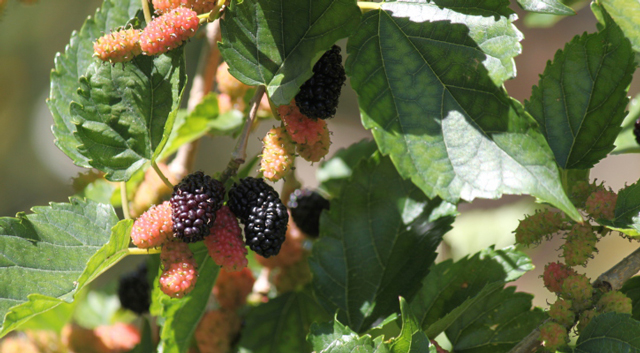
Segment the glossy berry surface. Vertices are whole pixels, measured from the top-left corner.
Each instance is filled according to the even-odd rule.
[[[312,119],[325,119],[333,117],[336,113],[338,102],[342,87],[346,79],[345,69],[342,65],[342,58],[340,54],[341,48],[334,44],[331,49],[324,53],[321,58],[317,61],[313,68],[313,76],[302,85],[299,92],[295,97],[296,104],[299,108],[301,113]]]
[[[261,178],[246,177],[234,185],[229,192],[229,198],[228,205],[231,210],[245,225],[245,243],[254,251],[264,257],[277,255],[285,238],[289,216],[286,208],[280,199],[278,193]]]
[[[215,221],[215,215],[222,205],[225,193],[224,186],[218,181],[199,171],[185,177],[179,184],[175,186],[171,199],[172,215],[174,236],[188,243],[202,240],[205,236],[209,234],[210,229]]]
[[[142,32],[140,36],[140,48],[145,55],[158,55],[169,51],[178,47],[185,41],[194,35],[199,25],[199,20],[195,11],[183,7],[179,7],[153,19]]]

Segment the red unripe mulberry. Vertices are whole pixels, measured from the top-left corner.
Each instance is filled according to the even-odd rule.
[[[132,60],[133,58],[141,53],[140,41],[141,31],[137,29],[127,29],[125,30],[121,30],[107,34],[97,39],[94,43],[94,55],[104,61],[108,61],[113,63],[120,62],[126,62]]]
[[[537,212],[533,215],[526,216],[519,224],[515,231],[516,243],[524,245],[529,245],[538,244],[544,237],[549,238],[554,233],[562,229],[563,221],[562,213],[549,210],[544,210],[546,211]]]
[[[323,136],[323,130],[326,130],[326,122],[320,119],[314,120],[309,118],[300,112],[294,101],[293,101],[288,105],[282,105],[277,108],[278,113],[285,125],[286,130],[296,144],[305,144],[312,145],[321,140]]]
[[[163,247],[160,255],[163,271],[159,280],[161,290],[166,294],[174,298],[178,298],[183,297],[191,291],[195,286],[198,274],[197,269],[197,264],[193,258],[193,254],[186,243],[176,241],[166,243]]]
[[[195,11],[183,7],[182,6],[153,19],[142,32],[140,38],[140,46],[144,55],[155,55],[162,54],[178,47],[185,41],[194,35],[199,25],[199,20]]]
[[[543,273],[543,279],[544,285],[548,290],[552,292],[557,293],[561,292],[563,283],[566,278],[572,275],[576,275],[578,273],[568,266],[562,263],[557,262],[553,262],[546,265]]]
[[[242,235],[242,231],[235,216],[227,206],[222,206],[216,213],[216,219],[210,231],[210,235],[205,237],[204,241],[210,255],[216,264],[223,267],[226,271],[239,271],[246,267],[248,263],[246,256],[248,252],[245,245]]]
[[[585,209],[593,218],[597,219],[601,218],[611,220],[615,217],[615,207],[617,199],[617,194],[612,191],[609,191],[603,188],[599,188],[599,189],[592,193],[587,200],[585,204]]]
[[[247,297],[252,291],[255,279],[250,269],[246,267],[238,271],[228,271],[222,268],[219,273],[214,287],[213,292],[221,308],[227,310],[234,311],[240,308],[246,304]]]
[[[172,238],[173,232],[173,223],[171,217],[171,207],[169,202],[165,201],[164,203],[150,208],[135,220],[131,233],[131,237],[132,241],[137,247],[146,249],[161,246]]]
[[[165,13],[179,7],[182,7],[190,9],[200,14],[208,12],[214,9],[216,5],[216,1],[212,0],[152,0],[155,12],[159,14]]]
[[[540,339],[547,350],[554,352],[559,348],[567,344],[569,341],[567,329],[563,326],[557,323],[549,321],[540,326]]]

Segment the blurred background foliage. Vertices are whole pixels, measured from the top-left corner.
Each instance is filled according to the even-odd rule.
[[[14,216],[16,212],[28,212],[32,206],[65,201],[73,194],[71,178],[82,170],[74,166],[68,158],[54,146],[50,128],[52,119],[44,101],[49,93],[49,73],[52,68],[56,52],[63,52],[73,30],[79,30],[86,17],[93,14],[101,4],[101,0],[40,0],[31,5],[15,0],[9,0],[0,18],[0,183],[0,216]],[[513,231],[525,213],[531,213],[536,206],[530,197],[508,196],[498,200],[479,200],[460,206],[461,214],[442,246],[440,258],[451,257],[458,258],[495,244],[498,249],[513,243]],[[515,58],[519,77],[505,83],[510,95],[522,101],[528,98],[548,60],[577,34],[596,31],[596,20],[583,0],[577,15],[561,19],[529,18],[515,5],[511,6],[522,19],[515,23],[524,34],[522,54]],[[329,124],[333,142],[329,156],[339,149],[370,135],[360,124],[355,94],[348,86],[343,91],[338,114]],[[609,156],[595,167],[591,175],[615,190],[640,179],[640,157],[636,154]],[[553,296],[542,287],[539,277],[546,262],[555,261],[561,238],[528,250],[538,268],[518,280],[519,290],[536,293],[536,305],[546,307],[546,301]],[[599,244],[600,254],[590,261],[586,273],[593,278],[635,249],[637,245],[615,236],[610,236]],[[204,138],[198,158],[197,168],[211,174],[221,170],[227,162],[234,143],[228,136],[214,139]],[[305,162],[297,164],[297,173],[305,186],[310,187],[317,185],[314,173],[315,167]],[[192,74],[198,55],[199,45],[190,45],[187,53],[188,65]],[[258,154],[261,144],[258,137],[251,137],[248,155]],[[640,91],[639,74],[637,72],[629,94],[634,97]],[[263,124],[254,136],[260,136],[276,122],[270,121]],[[552,27],[528,27],[524,25],[537,23]],[[201,42],[197,37],[191,41]]]

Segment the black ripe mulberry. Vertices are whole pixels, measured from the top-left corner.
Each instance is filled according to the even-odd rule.
[[[150,303],[150,293],[151,289],[147,277],[147,267],[145,262],[140,265],[137,269],[129,273],[122,275],[119,280],[118,292],[118,296],[122,307],[130,310],[140,315],[149,311]]]
[[[289,215],[286,208],[280,199],[278,193],[261,178],[246,177],[234,185],[229,192],[229,198],[228,205],[231,210],[244,224],[245,242],[253,251],[266,258],[278,254],[285,237]]]
[[[317,61],[313,68],[313,76],[302,85],[299,92],[295,97],[295,102],[301,113],[312,119],[325,119],[333,117],[336,113],[338,102],[342,87],[346,80],[345,70],[342,64],[341,50],[339,46],[333,45],[331,49],[324,53],[321,58]]]
[[[633,132],[637,143],[640,144],[640,118],[638,118],[635,123]]]
[[[170,200],[172,211],[172,216],[174,236],[187,243],[200,241],[208,234],[215,220],[216,211],[220,209],[224,200],[225,189],[221,182],[212,178],[199,171],[185,177],[179,184],[175,186],[172,196]]]
[[[297,189],[291,194],[288,206],[293,220],[298,228],[307,235],[311,237],[318,237],[319,233],[319,226],[320,216],[323,210],[328,210],[330,207],[330,202],[318,193],[314,191],[306,189]]]

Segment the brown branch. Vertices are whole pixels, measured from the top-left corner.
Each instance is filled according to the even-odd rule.
[[[200,59],[198,63],[197,73],[194,79],[189,95],[189,100],[187,106],[188,111],[191,112],[214,87],[217,68],[220,61],[220,53],[217,46],[217,42],[221,40],[220,27],[220,23],[218,19],[206,25],[206,32],[207,44],[202,50]],[[195,158],[199,143],[199,140],[195,140],[180,147],[177,152],[176,156],[169,165],[170,170],[177,180],[181,180],[185,176],[194,169]]]
[[[637,249],[610,269],[600,275],[591,285],[595,288],[606,288],[606,290],[619,290],[627,280],[640,271],[640,249]],[[511,353],[528,353],[535,352],[540,346],[539,336],[540,332],[538,327],[527,336],[508,352]]]
[[[251,129],[256,118],[258,109],[263,95],[265,92],[265,86],[258,86],[254,95],[251,100],[251,104],[249,116],[244,126],[235,148],[232,154],[231,159],[226,168],[223,172],[221,178],[221,182],[224,183],[231,177],[236,174],[238,169],[246,160],[246,150]]]

